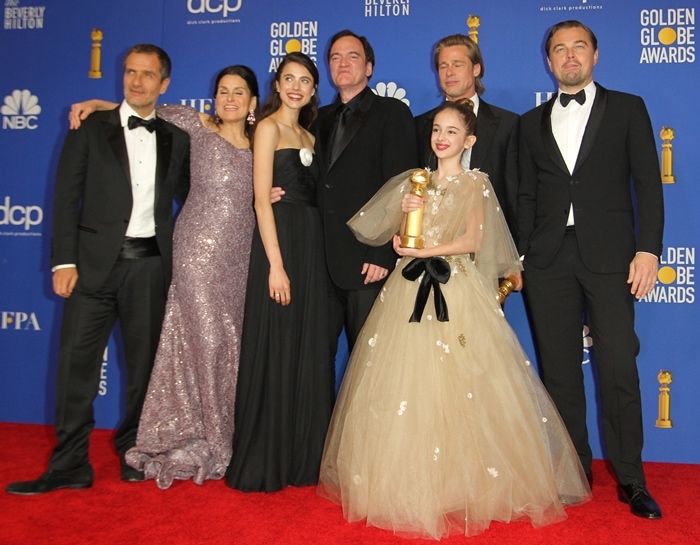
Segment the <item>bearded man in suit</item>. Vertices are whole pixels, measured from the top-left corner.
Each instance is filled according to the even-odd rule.
[[[592,455],[586,427],[586,406],[582,368],[582,320],[585,312],[593,341],[606,451],[618,482],[618,498],[630,505],[632,514],[646,518],[661,518],[661,510],[647,490],[642,463],[643,434],[641,400],[636,359],[640,344],[634,329],[634,298],[641,299],[654,287],[661,253],[664,215],[662,187],[652,125],[643,100],[637,96],[608,90],[593,80],[593,69],[598,60],[597,38],[589,28],[577,21],[566,21],[551,27],[545,46],[549,66],[559,85],[559,91],[551,100],[521,116],[519,154],[520,178],[517,206],[517,228],[519,251],[524,257],[524,288],[538,347],[543,381],[563,418],[590,481]]]
[[[58,165],[53,212],[52,257],[53,287],[56,294],[65,298],[58,362],[55,428],[58,442],[51,456],[48,470],[36,480],[8,484],[7,492],[20,495],[40,494],[63,488],[82,489],[93,485],[93,471],[88,458],[89,435],[94,427],[93,403],[98,391],[103,352],[117,317],[120,322],[127,373],[125,415],[115,437],[115,447],[122,460],[121,479],[127,481],[143,480],[143,474],[125,464],[124,453],[133,446],[159,338],[172,265],[173,198],[177,194],[184,196],[189,186],[189,138],[184,132],[154,116],[156,101],[169,85],[171,62],[166,52],[153,44],[139,44],[128,51],[124,63],[124,100],[117,109],[93,114],[66,137]]]
[[[491,105],[480,97],[486,91],[482,80],[484,73],[484,61],[478,45],[466,35],[456,34],[441,39],[434,48],[434,63],[442,93],[447,101],[471,100],[477,119],[476,144],[462,155],[462,166],[466,169],[477,168],[488,174],[511,232],[515,232],[515,214],[518,180],[518,138],[519,116],[513,112]],[[435,169],[438,162],[431,148],[431,135],[437,107],[415,118],[420,161],[422,165]]]

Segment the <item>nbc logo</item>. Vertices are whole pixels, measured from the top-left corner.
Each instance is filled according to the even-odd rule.
[[[385,83],[383,82],[378,82],[375,89],[372,90],[376,95],[384,97],[390,97],[395,98],[402,101],[408,106],[410,106],[410,102],[408,98],[406,98],[406,90],[400,87],[394,82]]]
[[[38,98],[29,91],[30,90],[15,90],[9,95],[4,98],[4,103],[0,109],[3,119],[2,125],[3,129],[28,129],[32,130],[38,127],[36,123],[38,116],[41,112],[41,108],[38,103]]]

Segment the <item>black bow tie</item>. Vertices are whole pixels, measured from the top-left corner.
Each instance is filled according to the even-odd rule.
[[[147,120],[133,115],[128,118],[128,128],[131,130],[138,127],[143,127],[151,133],[155,130],[156,126],[156,119],[154,118]]]
[[[567,107],[571,100],[575,100],[577,102],[581,105],[585,104],[586,97],[585,90],[581,89],[580,91],[574,94],[560,93],[559,98],[560,102],[563,107]]]

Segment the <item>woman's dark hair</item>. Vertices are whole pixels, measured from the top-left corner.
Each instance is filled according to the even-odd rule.
[[[244,65],[232,65],[221,70],[217,75],[214,86],[214,96],[216,96],[222,78],[229,75],[238,76],[244,80],[252,97],[256,97],[256,106],[254,112],[256,119],[259,119],[259,105],[260,103],[258,82],[255,74],[252,69]],[[251,142],[256,123],[250,124],[246,121],[244,130],[246,136]],[[222,122],[216,115],[212,117],[217,125]]]
[[[442,111],[449,110],[455,111],[461,118],[468,135],[472,135],[476,134],[476,125],[477,123],[476,116],[473,110],[473,104],[471,100],[465,98],[455,101],[446,101],[441,104],[435,112],[435,116]]]
[[[287,64],[294,63],[299,64],[309,71],[312,77],[315,90],[317,91],[319,79],[319,73],[317,68],[313,61],[305,54],[298,52],[293,52],[287,54],[282,60],[270,85],[270,93],[262,109],[261,119],[264,119],[279,109],[282,103],[276,85],[279,81],[284,68]],[[318,110],[318,93],[315,92],[309,103],[302,108],[299,115],[299,123],[304,129],[309,130],[313,122],[316,118]]]

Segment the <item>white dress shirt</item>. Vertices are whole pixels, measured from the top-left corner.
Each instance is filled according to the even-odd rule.
[[[586,94],[586,99],[583,105],[573,100],[566,107],[562,106],[558,95],[562,93],[561,88],[551,110],[551,122],[553,135],[570,173],[573,172],[580,149],[585,130],[596,94],[595,83],[591,81],[584,89]],[[575,222],[573,207],[570,205],[567,226],[572,226]]]
[[[464,170],[470,170],[470,165],[472,150],[471,146],[463,152],[460,161],[461,165]],[[470,98],[473,104],[473,110],[475,115],[478,115],[478,111],[480,102],[478,94],[476,94]]]
[[[155,220],[154,216],[155,198],[155,183],[157,152],[155,131],[150,132],[144,127],[128,129],[128,120],[130,116],[141,117],[124,101],[119,108],[119,112],[125,138],[129,162],[133,200],[132,212],[126,233],[127,237],[139,237],[146,238],[155,236]],[[155,111],[153,111],[146,119],[155,119]]]

